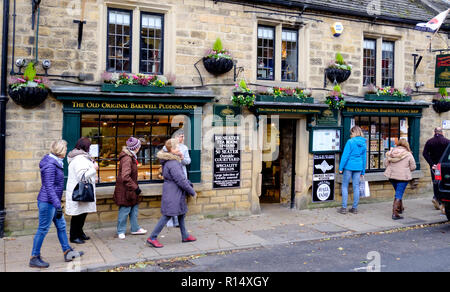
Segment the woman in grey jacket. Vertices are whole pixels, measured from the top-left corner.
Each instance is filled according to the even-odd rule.
[[[183,170],[180,156],[176,154],[179,152],[178,145],[178,141],[175,139],[170,139],[164,144],[168,152],[160,151],[157,156],[162,165],[162,174],[164,178],[161,206],[161,210],[162,216],[147,241],[148,244],[159,249],[164,246],[157,240],[157,237],[167,223],[172,217],[177,216],[179,222],[182,238],[182,242],[188,242],[195,241],[196,238],[188,234],[185,225],[185,215],[188,210],[186,200],[186,194],[196,197],[196,193],[191,182],[186,177]]]

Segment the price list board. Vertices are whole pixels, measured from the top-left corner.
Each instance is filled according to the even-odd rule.
[[[234,188],[239,188],[241,184],[241,166],[240,135],[214,135],[214,142],[213,181],[213,189]]]

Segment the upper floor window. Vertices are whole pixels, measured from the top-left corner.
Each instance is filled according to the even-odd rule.
[[[390,41],[383,41],[382,46],[382,87],[390,86],[393,87],[394,85],[394,42]]]
[[[163,41],[163,15],[159,15],[146,13],[142,13],[141,18],[141,31],[140,29],[141,37],[140,60],[140,73],[151,74],[162,74],[162,67]]]
[[[294,30],[283,29],[282,34],[282,81],[297,81],[298,63],[298,32]]]
[[[131,72],[132,66],[131,62],[132,48],[132,11],[113,9],[108,9],[107,47],[107,71],[126,72]]]
[[[363,86],[367,86],[371,84],[376,84],[376,40],[372,39],[365,39],[364,41],[363,56]]]
[[[271,27],[259,26],[258,29],[257,59],[257,79],[262,80],[274,80],[274,73],[275,59],[274,55],[275,45],[275,28]]]

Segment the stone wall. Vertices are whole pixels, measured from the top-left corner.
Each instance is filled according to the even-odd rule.
[[[256,35],[257,23],[291,24],[292,20],[284,17],[245,13],[243,6],[220,3],[216,4],[211,0],[123,1],[106,1],[115,7],[135,7],[140,5],[156,9],[160,6],[170,11],[173,22],[167,23],[168,43],[175,45],[167,50],[166,57],[177,77],[176,85],[183,87],[200,86],[200,79],[194,65],[212,45],[217,37],[221,38],[225,48],[230,50],[238,65],[246,70],[238,77],[244,78],[250,83],[280,85],[273,82],[260,82],[256,81]],[[37,208],[36,199],[40,186],[39,161],[48,151],[50,143],[62,137],[62,104],[50,96],[45,103],[33,110],[25,110],[9,101],[7,108],[6,183],[7,230],[24,233],[33,232],[37,225]],[[362,46],[364,33],[386,36],[399,40],[401,74],[398,83],[413,86],[413,54],[418,49],[425,49],[427,40],[425,33],[397,27],[374,25],[348,20],[341,20],[346,28],[344,34],[338,38],[333,37],[330,28],[331,24],[337,20],[332,16],[318,16],[314,17],[324,22],[307,21],[301,32],[299,67],[301,71],[300,85],[311,88],[323,88],[323,70],[329,61],[333,60],[337,51],[342,52],[345,59],[354,66],[352,76],[343,86],[344,92],[354,95],[362,95]],[[49,74],[78,75],[82,72],[86,77],[85,84],[98,83],[105,66],[104,52],[106,37],[102,32],[106,21],[104,10],[106,0],[88,0],[85,17],[87,21],[84,30],[82,48],[77,50],[78,27],[72,21],[80,18],[81,10],[78,1],[42,1],[39,31],[38,60],[49,59],[53,62]],[[258,202],[255,196],[256,180],[252,175],[257,156],[250,148],[242,152],[242,188],[230,190],[212,190],[212,151],[202,151],[202,183],[196,185],[199,195],[197,201],[189,201],[190,214],[223,215],[235,212],[246,212],[257,210]],[[15,58],[35,59],[35,31],[31,31],[31,6],[29,1],[17,0],[16,46]],[[234,84],[232,71],[223,76],[215,77],[206,72],[200,62],[198,66],[205,84],[217,95],[219,103],[227,104]],[[102,196],[97,203],[99,212],[88,216],[89,222],[101,224],[115,221],[117,208],[112,201],[112,187],[102,191]],[[145,218],[159,216],[160,199],[154,186],[144,189],[144,200],[140,205],[140,215]],[[434,54],[421,50],[424,57],[417,74],[417,80],[426,83],[424,91],[433,92],[434,64]],[[432,129],[445,119],[450,119],[449,113],[438,115],[431,109],[424,109],[421,132],[421,148],[432,134]],[[425,177],[419,180],[417,191],[429,190],[429,172],[425,160],[420,160]],[[385,183],[372,187],[376,196],[390,196],[389,187]],[[313,90],[316,99],[322,100],[325,95],[324,90]],[[203,107],[204,116],[212,113],[212,104]],[[210,123],[203,123],[203,134],[213,129]],[[431,102],[432,94],[413,97]],[[12,50],[12,16],[10,26],[10,59]],[[63,82],[54,80],[54,85],[68,85]],[[432,47],[441,45],[437,39]],[[311,159],[311,157],[300,157],[299,159]],[[43,73],[39,66],[39,73]]]

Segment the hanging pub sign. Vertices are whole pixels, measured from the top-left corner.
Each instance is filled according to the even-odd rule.
[[[435,80],[435,88],[446,88],[450,87],[450,54],[447,54],[443,55],[437,55],[436,59]]]
[[[232,188],[239,188],[241,183],[241,163],[240,140],[240,135],[234,134],[236,135],[214,135],[214,141],[213,184],[213,189]]]
[[[334,201],[335,193],[335,154],[325,154],[323,155],[314,155],[313,162],[314,168],[313,172],[312,195],[313,195],[312,202],[316,203]]]

